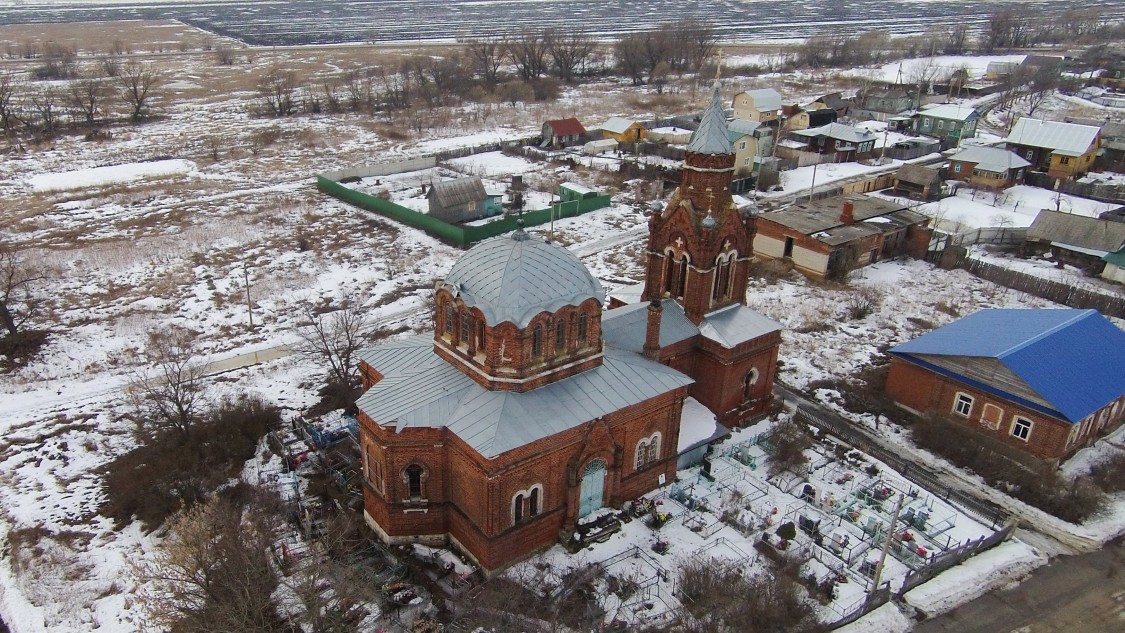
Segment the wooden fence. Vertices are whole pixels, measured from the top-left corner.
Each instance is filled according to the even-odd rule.
[[[974,275],[997,284],[1074,308],[1095,309],[1107,316],[1125,318],[1125,295],[1105,293],[1039,277],[981,261],[966,256],[955,262],[955,266],[962,268]]]
[[[1089,182],[1085,183],[1064,179],[1057,179],[1040,172],[1028,172],[1025,178],[1026,184],[1050,190],[1055,190],[1082,197],[1110,203],[1125,204],[1125,184]]]

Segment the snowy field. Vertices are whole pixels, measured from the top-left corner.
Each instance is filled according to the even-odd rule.
[[[1024,185],[1017,185],[1004,190],[993,192],[962,186],[957,189],[955,195],[941,200],[919,204],[903,198],[896,198],[879,193],[874,195],[913,204],[912,209],[923,213],[937,220],[937,228],[954,233],[959,233],[985,227],[1029,227],[1040,211],[1045,209],[1056,210],[1088,217],[1098,217],[1101,213],[1118,208],[1120,205],[1096,201],[1067,194]]]
[[[357,301],[385,327],[426,328],[424,293],[461,252],[413,230],[380,219],[317,193],[312,174],[536,133],[542,120],[584,112],[592,122],[627,107],[646,113],[652,94],[612,79],[585,89],[567,88],[557,104],[465,105],[417,134],[405,118],[314,115],[278,120],[254,117],[254,77],[273,64],[287,63],[317,78],[361,63],[348,52],[278,51],[257,53],[253,64],[222,68],[205,56],[159,58],[178,79],[161,96],[157,117],[141,126],[114,124],[109,140],[89,141],[71,133],[0,160],[0,232],[50,273],[48,301],[36,325],[52,331],[41,356],[0,379],[0,530],[36,538],[13,545],[0,566],[0,612],[15,631],[132,633],[151,630],[140,612],[135,564],[152,558],[162,539],[133,525],[119,531],[97,512],[105,497],[98,469],[135,446],[122,389],[142,364],[141,352],[149,334],[177,324],[197,331],[199,353],[215,366],[236,368],[213,379],[216,397],[237,391],[257,394],[291,412],[314,403],[321,370],[288,355],[301,303]],[[882,262],[860,273],[853,285],[875,287],[881,297],[875,313],[861,320],[845,319],[842,306],[852,290],[814,285],[797,278],[753,285],[747,302],[786,325],[782,378],[796,385],[853,374],[884,348],[982,307],[1046,305],[961,273],[938,271],[920,262]],[[612,207],[556,223],[554,239],[574,249],[609,289],[642,280],[646,217],[632,202],[633,188],[581,167],[555,176],[615,193]],[[767,481],[757,469],[736,461],[745,485],[764,492],[741,517],[756,525],[767,505],[783,515],[799,509],[792,485]],[[495,179],[540,173],[527,161],[492,155],[455,160],[458,169]],[[636,520],[623,533],[584,556],[611,556],[629,544],[648,549],[651,534]],[[665,526],[678,545],[665,564],[712,543],[682,521]],[[841,502],[867,481],[857,473],[839,485],[826,462],[819,487]],[[836,602],[824,607],[826,619],[856,602],[863,575],[853,569]],[[732,548],[723,555],[756,560],[747,536],[724,523]],[[959,539],[981,534],[984,528],[959,515],[944,534]],[[713,489],[688,471],[682,478],[698,494],[721,500],[728,490]],[[821,509],[823,520],[858,537],[845,519]],[[818,184],[847,175],[824,166],[817,173]],[[1000,558],[1022,560],[1024,551],[1000,549]],[[936,518],[956,514],[934,501]],[[255,327],[247,320],[248,284]],[[753,439],[739,434],[725,449]],[[274,359],[251,365],[255,352]],[[417,185],[408,179],[398,181],[403,190]],[[692,108],[681,94],[678,108]],[[573,566],[582,556],[557,562]]]

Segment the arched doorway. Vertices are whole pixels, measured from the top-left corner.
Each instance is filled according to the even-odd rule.
[[[583,471],[580,490],[579,517],[584,517],[603,507],[604,486],[606,473],[606,462],[600,458],[590,461]]]

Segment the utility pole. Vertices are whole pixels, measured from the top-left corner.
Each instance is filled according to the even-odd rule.
[[[900,492],[892,514],[887,535],[882,548],[879,562],[876,567],[871,588],[868,595],[868,600],[872,599],[878,590],[885,561],[895,532],[898,516],[904,501],[905,495]]]
[[[814,168],[812,174],[812,178],[810,183],[809,196],[809,201],[812,202],[815,187],[815,183],[816,173],[817,167],[820,161],[820,155],[818,152],[817,157],[817,161],[814,165]]]
[[[249,329],[253,332],[254,326],[253,319],[251,293],[248,272],[248,266],[244,261],[243,273],[244,271],[244,282],[246,293],[249,321]]]

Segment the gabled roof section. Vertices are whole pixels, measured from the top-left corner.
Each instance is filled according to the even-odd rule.
[[[812,138],[823,136],[834,139],[852,143],[859,143],[873,140],[876,138],[875,134],[869,131],[843,124],[833,122],[823,126],[801,130],[796,130],[792,132],[794,135]]]
[[[922,110],[918,115],[925,116],[946,120],[966,121],[981,116],[973,106],[950,104],[945,104]]]
[[[728,349],[732,349],[738,345],[780,330],[784,327],[779,323],[741,304],[737,304],[714,311],[706,315],[698,328],[704,337],[717,343]]]
[[[773,88],[764,88],[760,89],[747,90],[742,92],[753,99],[754,108],[761,112],[781,110],[783,100],[781,94]]]
[[[605,344],[607,346],[642,354],[647,327],[648,302],[639,302],[603,312],[602,331]],[[682,305],[671,299],[662,299],[662,306],[659,345],[663,348],[691,338],[699,334],[700,330],[687,318]]]
[[[728,138],[732,142],[743,136],[752,134],[763,125],[759,122],[743,119],[734,119],[727,124],[728,134]]]
[[[570,429],[623,408],[637,404],[691,384],[693,380],[680,372],[630,352],[607,349],[601,366],[524,393],[487,390],[444,361],[425,363],[422,369],[410,373],[408,381],[390,373],[358,399],[357,406],[379,425],[392,425],[399,431],[409,428],[447,428],[484,457],[493,459],[505,452]],[[432,341],[421,335],[410,340],[414,345],[426,347],[434,358],[438,358],[432,351]]]
[[[548,125],[556,136],[568,136],[581,135],[587,132],[577,118],[565,118],[567,119],[550,120],[545,122],[545,125]]]
[[[905,164],[895,172],[895,177],[901,181],[914,184],[925,185],[939,184],[942,180],[940,173],[938,170],[919,165],[909,164]]]
[[[608,132],[616,134],[623,134],[632,126],[639,123],[635,120],[622,117],[610,117],[601,127],[601,129]]]
[[[975,313],[890,350],[892,354],[905,357],[942,356],[946,357],[995,358],[1027,385],[1065,419],[1075,423],[1125,394],[1125,333],[1095,310],[1009,309],[991,309]]]
[[[1027,238],[1060,243],[1105,253],[1115,253],[1125,248],[1125,223],[1082,216],[1050,210],[1041,210],[1028,230]]]
[[[456,179],[436,182],[432,184],[431,189],[428,196],[435,197],[442,207],[449,207],[471,202],[474,203],[486,200],[488,196],[480,177],[465,177]]]
[[[702,115],[700,126],[693,133],[687,147],[688,152],[713,155],[734,153],[733,147],[729,138],[727,124],[720,95],[720,87],[716,80],[713,92],[712,99]]]
[[[1052,121],[1044,121],[1026,117],[1018,120],[1005,141],[1010,144],[1047,149],[1064,156],[1080,156],[1087,152],[1098,138],[1101,129],[1097,127]]]
[[[975,163],[977,168],[987,171],[997,173],[1029,166],[1030,162],[1011,151],[998,147],[970,145],[949,156],[951,160]]]

